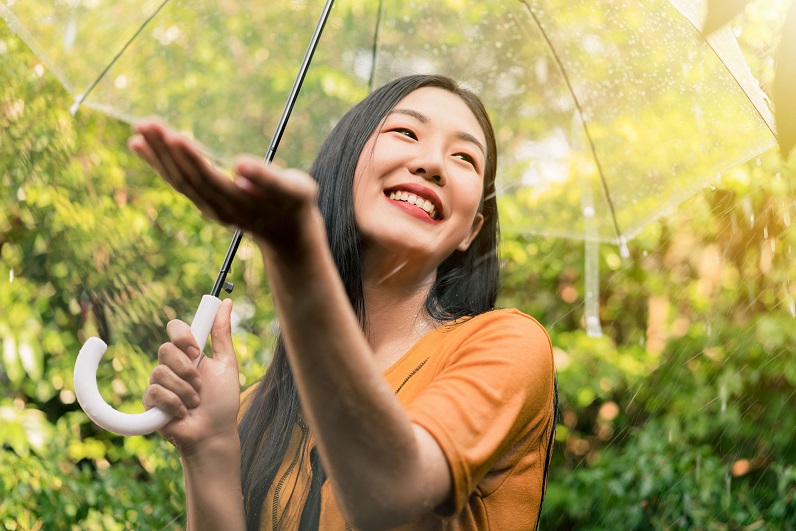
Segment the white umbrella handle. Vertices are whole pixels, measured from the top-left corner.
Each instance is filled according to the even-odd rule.
[[[90,337],[79,352],[75,365],[74,374],[75,394],[80,405],[89,418],[99,426],[109,431],[126,436],[148,434],[165,426],[173,418],[156,407],[139,414],[128,414],[120,412],[108,405],[99,393],[96,377],[98,365],[107,348],[107,344],[97,337]],[[191,326],[191,331],[202,353],[217,313],[222,300],[210,295],[204,295]],[[193,363],[196,367],[204,355],[203,352]]]

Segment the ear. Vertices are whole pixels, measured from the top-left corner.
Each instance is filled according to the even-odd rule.
[[[480,212],[476,214],[474,219],[470,230],[466,238],[455,248],[459,251],[466,251],[479,233],[483,225],[484,221],[484,217]]]

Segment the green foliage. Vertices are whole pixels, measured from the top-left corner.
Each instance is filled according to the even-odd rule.
[[[602,274],[602,315],[607,337],[592,340],[563,320],[551,323],[560,381],[561,416],[542,529],[796,529],[796,448],[793,444],[796,410],[794,288],[792,284],[794,235],[788,230],[793,213],[794,171],[773,155],[739,169],[725,179],[724,188],[709,191],[689,201],[679,216],[646,232],[632,247],[633,261]],[[583,272],[575,269],[551,283],[539,277],[533,286],[536,293],[560,293],[578,285]],[[603,249],[608,264],[613,249]]]
[[[191,205],[171,191],[123,147],[130,128],[90,111],[69,116],[70,98],[4,24],[0,26],[0,322],[0,383],[4,397],[0,403],[0,480],[4,494],[0,502],[0,523],[7,529],[141,529],[184,526],[184,498],[181,467],[175,450],[158,436],[124,438],[96,429],[75,403],[72,375],[76,354],[87,337],[97,334],[112,346],[99,371],[100,391],[108,402],[129,413],[144,410],[140,402],[169,318],[189,320],[201,297],[210,288],[230,233],[203,220]],[[250,243],[244,241],[232,279],[236,284],[236,343],[245,382],[264,372],[264,352],[274,314]]]

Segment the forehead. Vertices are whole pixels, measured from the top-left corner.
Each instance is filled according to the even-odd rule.
[[[468,133],[485,144],[485,135],[478,120],[465,102],[458,96],[446,90],[435,87],[424,87],[414,91],[406,96],[396,104],[395,110],[403,109],[415,111],[425,116],[430,124],[452,130]]]

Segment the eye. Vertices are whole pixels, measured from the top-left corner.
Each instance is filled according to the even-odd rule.
[[[470,164],[473,168],[477,169],[477,165],[478,166],[474,157],[466,153],[455,153],[452,157],[458,158]]]
[[[417,140],[418,138],[416,134],[410,129],[402,127],[396,127],[388,131],[390,132],[394,132],[412,139]]]

